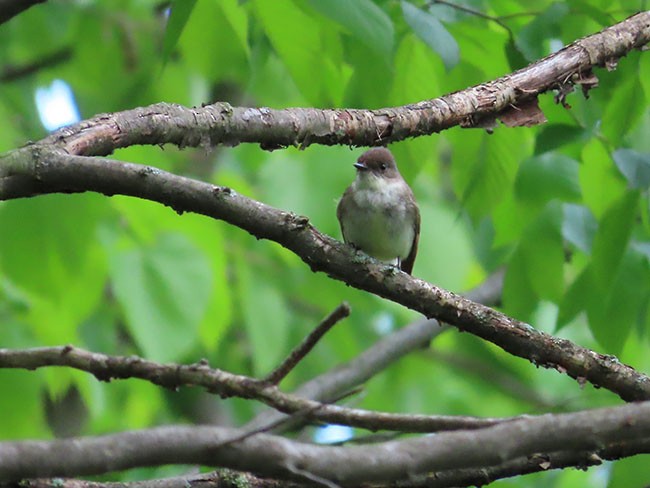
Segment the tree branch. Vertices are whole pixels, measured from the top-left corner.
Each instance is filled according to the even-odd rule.
[[[480,428],[514,420],[513,418],[485,418],[454,416],[436,416],[383,413],[324,404],[281,392],[276,386],[245,376],[211,368],[205,363],[189,365],[161,364],[135,356],[123,357],[90,352],[70,346],[37,348],[22,350],[0,349],[0,368],[18,368],[31,370],[49,366],[66,366],[90,373],[103,382],[115,379],[140,378],[160,386],[174,390],[182,386],[200,386],[223,397],[233,396],[256,399],[284,413],[298,415],[302,418],[375,430],[395,430],[405,432],[431,432],[450,430]]]
[[[45,2],[47,0],[0,0],[0,25],[8,21],[25,10],[26,10],[34,5]]]
[[[295,253],[314,271],[321,271],[350,285],[388,299],[492,342],[510,353],[527,359],[538,366],[555,369],[583,382],[606,388],[628,401],[650,399],[650,378],[621,363],[614,356],[602,355],[564,339],[551,336],[497,311],[413,277],[368,257],[363,259],[353,248],[321,233],[309,224],[308,218],[279,210],[238,194],[229,188],[217,186],[170,174],[156,168],[104,159],[98,164],[94,158],[45,151],[35,144],[20,152],[12,152],[0,159],[0,174],[10,177],[0,179],[0,200],[56,192],[66,193],[92,191],[107,195],[122,194],[159,202],[180,213],[188,211],[226,221],[247,231],[258,238],[273,240]]]
[[[376,483],[371,486],[377,488],[387,487],[394,488],[438,488],[486,485],[497,480],[527,474],[571,467],[582,470],[602,464],[604,460],[615,460],[641,453],[650,452],[650,440],[641,440],[632,442],[616,443],[596,450],[592,449],[581,451],[564,451],[524,456],[489,467],[457,469],[441,471],[403,481],[388,484]],[[99,482],[74,479],[51,478],[47,479],[29,479],[29,488],[186,488],[190,487],[213,488],[231,488],[240,482],[247,486],[261,488],[310,488],[314,484],[300,483],[259,477],[249,473],[238,472],[227,469],[221,469],[208,473],[194,474],[169,478],[130,482]],[[0,488],[14,488],[15,483],[0,483]]]
[[[40,58],[25,64],[19,65],[5,64],[0,71],[0,82],[12,82],[28,76],[66,61],[72,57],[73,51],[70,46],[65,46],[45,55]]]
[[[391,488],[425,488],[435,488],[469,486],[483,486],[500,479],[556,469],[562,469],[570,467],[585,470],[589,467],[600,465],[606,460],[615,460],[641,453],[650,452],[650,440],[644,440],[621,443],[616,443],[596,449],[591,449],[580,451],[563,451],[529,455],[509,460],[494,466],[477,468],[450,470],[434,473],[424,477],[406,482],[398,483]]]
[[[590,71],[597,66],[615,66],[618,59],[650,42],[650,10],[637,14],[596,34],[583,38],[525,68],[495,80],[438,98],[404,106],[372,110],[295,108],[284,109],[233,107],[226,103],[217,103],[199,108],[188,108],[178,105],[162,103],[112,114],[103,114],[56,132],[38,144],[54,146],[74,155],[108,155],[118,148],[142,144],[156,145],[170,143],[183,147],[203,147],[220,144],[235,145],[245,142],[256,142],[268,149],[290,146],[306,147],[311,144],[363,146],[382,145],[412,137],[436,133],[458,125],[465,127],[493,127],[498,117],[510,125],[528,125],[543,122],[543,116],[537,107],[537,95],[557,88],[563,96],[579,84],[586,91],[597,81]]]
[[[295,472],[301,472],[342,485],[354,485],[362,483],[404,481],[433,472],[504,465],[508,461],[534,456],[542,462],[545,455],[560,452],[581,452],[608,449],[627,443],[634,446],[627,454],[647,452],[650,438],[650,402],[565,414],[550,414],[524,419],[474,431],[461,431],[362,446],[340,447],[306,444],[266,434],[262,434],[225,446],[229,439],[242,435],[240,430],[206,426],[189,427],[185,426],[164,427],[102,436],[46,441],[20,441],[0,443],[0,480],[18,480],[25,477],[73,476],[97,474],[143,466],[157,466],[167,464],[197,464],[247,470],[254,466],[255,475],[296,479]]]
[[[279,384],[312,349],[323,336],[338,322],[349,316],[351,310],[348,304],[345,302],[340,305],[325,318],[318,325],[299,345],[294,348],[285,360],[261,381],[274,385]]]

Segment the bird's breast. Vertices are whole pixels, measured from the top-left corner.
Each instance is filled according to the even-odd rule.
[[[345,213],[342,225],[345,240],[353,244],[367,253],[381,260],[391,261],[398,257],[403,259],[407,257],[410,252],[414,237],[414,229],[413,216],[409,211],[409,206],[406,199],[410,193],[404,194],[404,184],[389,183],[377,188],[366,189],[359,188],[352,192],[350,200],[351,208]]]

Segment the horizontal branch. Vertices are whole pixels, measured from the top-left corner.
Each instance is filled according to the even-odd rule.
[[[614,67],[618,59],[650,42],[650,12],[641,12],[596,34],[583,38],[521,70],[492,81],[434,99],[403,106],[372,110],[342,109],[289,108],[280,110],[268,108],[231,107],[228,103],[218,103],[198,108],[187,108],[179,105],[162,103],[112,114],[103,114],[56,132],[38,144],[54,145],[71,154],[82,155],[108,155],[118,148],[144,144],[156,145],[170,143],[183,147],[202,147],[218,145],[235,145],[246,142],[260,143],[264,148],[295,146],[305,147],[311,144],[363,146],[382,145],[412,137],[436,133],[458,125],[465,127],[490,127],[500,118],[510,125],[526,125],[540,122],[536,100],[539,94],[556,89],[564,96],[577,84],[586,89],[595,86],[597,80],[591,73],[592,68],[598,66]]]
[[[539,366],[556,369],[582,382],[586,381],[614,392],[626,401],[650,399],[650,378],[621,363],[613,356],[599,354],[565,339],[557,338],[537,330],[527,324],[378,262],[320,232],[310,224],[307,218],[277,209],[238,194],[230,188],[217,186],[168,173],[153,167],[102,159],[101,164],[94,158],[43,151],[42,147],[32,146],[29,153],[10,153],[0,160],[0,200],[57,192],[78,192],[93,191],[108,195],[122,194],[159,202],[180,213],[188,211],[226,221],[247,231],[258,238],[275,241],[296,254],[315,271],[321,271],[352,286],[388,299],[492,342],[512,354],[525,358]]]
[[[581,451],[561,451],[520,457],[489,467],[455,469],[435,472],[422,477],[418,476],[412,477],[407,481],[387,484],[381,483],[372,483],[374,488],[442,488],[466,486],[482,486],[501,479],[533,473],[572,467],[583,470],[589,467],[601,465],[605,460],[615,460],[641,453],[650,453],[650,440],[641,440],[604,446],[596,450],[592,449]],[[196,473],[174,477],[131,482],[92,481],[58,477],[52,478],[29,479],[29,488],[186,488],[190,486],[200,486],[204,488],[230,488],[241,485],[262,488],[305,488],[314,486],[313,483],[282,480],[259,477],[252,474],[222,468],[208,473]],[[14,488],[15,483],[4,483],[0,481],[0,488]]]
[[[589,467],[601,465],[606,460],[615,460],[632,456],[637,454],[650,452],[650,440],[644,440],[621,443],[615,443],[596,449],[582,450],[570,450],[529,455],[506,461],[498,465],[487,467],[451,470],[431,474],[421,478],[398,484],[398,488],[439,488],[469,486],[483,486],[498,480],[528,474],[572,467],[583,470]]]
[[[498,466],[510,461],[534,455],[543,464],[545,455],[560,452],[596,451],[627,443],[636,444],[638,450],[627,453],[647,452],[650,436],[650,402],[565,414],[550,414],[529,418],[474,431],[460,431],[369,445],[341,447],[306,444],[262,433],[231,444],[228,440],[243,435],[240,430],[207,426],[184,426],[164,427],[102,436],[45,441],[0,442],[0,480],[17,480],[28,477],[79,476],[105,473],[137,467],[170,464],[196,464],[225,467],[249,471],[252,465],[257,475],[304,480],[318,478],[342,485],[407,480],[433,472]]]
[[[139,378],[160,386],[174,390],[184,386],[201,386],[224,397],[234,396],[257,399],[283,413],[299,415],[303,419],[308,419],[375,430],[395,430],[405,432],[432,432],[463,429],[476,429],[514,420],[514,418],[484,418],[457,416],[438,416],[384,413],[325,404],[281,392],[275,385],[249,377],[211,368],[205,363],[186,365],[156,363],[136,356],[111,356],[87,351],[70,346],[37,348],[21,350],[0,349],[0,368],[17,368],[30,370],[51,366],[65,366],[90,373],[103,382],[118,379]]]

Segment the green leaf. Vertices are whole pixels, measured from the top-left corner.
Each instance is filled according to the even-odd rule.
[[[612,204],[603,215],[599,222],[599,226],[593,242],[592,264],[595,282],[604,289],[609,289],[616,274],[622,257],[628,244],[636,218],[639,195],[638,191],[630,191]]]
[[[515,71],[519,69],[523,68],[529,64],[522,51],[517,45],[513,37],[510,37],[507,42],[504,50],[508,61],[509,66],[511,71]]]
[[[650,153],[642,153],[629,149],[618,149],[613,154],[613,158],[618,168],[628,181],[632,188],[647,189],[650,185]]]
[[[493,227],[495,232],[493,246],[497,248],[515,244],[519,241],[524,230],[531,221],[536,218],[540,211],[539,206],[535,206],[524,204],[516,198],[514,192],[509,192],[499,204],[494,209],[491,216],[493,223]]]
[[[647,454],[643,454],[632,457],[618,460],[611,464],[611,470],[607,488],[629,488],[639,484],[639,480],[646,480],[650,479],[650,456]]]
[[[207,311],[200,325],[199,331],[202,345],[209,350],[216,347],[232,320],[232,300],[230,286],[227,275],[228,258],[224,243],[223,224],[206,220],[203,216],[188,213],[181,216],[154,202],[117,196],[110,200],[114,207],[119,210],[121,219],[128,224],[130,232],[136,236],[139,241],[153,245],[158,236],[164,233],[178,233],[191,241],[210,262],[209,268],[212,272],[214,286]]]
[[[240,1],[236,0],[220,0],[218,3],[227,21],[239,43],[247,55],[249,55],[250,51],[248,43],[248,36],[249,32],[248,25],[248,17],[247,12],[243,9]]]
[[[568,124],[550,124],[542,127],[536,139],[534,154],[537,155],[554,150],[567,144],[579,141],[586,136],[586,132],[580,127]]]
[[[310,4],[314,9],[342,26],[346,32],[355,38],[369,49],[376,55],[386,59],[391,59],[394,40],[394,27],[391,19],[380,7],[370,0],[309,0]],[[284,22],[282,26],[290,25],[295,28],[294,24],[288,24]]]
[[[608,138],[609,142],[616,146],[620,145],[625,137],[637,123],[645,111],[647,106],[646,99],[640,80],[643,75],[638,70],[638,62],[636,63],[629,63],[620,71],[633,71],[633,76],[621,76],[621,82],[616,88],[613,93],[602,116],[602,132]]]
[[[607,294],[603,295],[596,290],[592,290],[587,310],[589,321],[589,327],[597,341],[611,354],[619,354],[630,333],[641,318],[641,314],[650,293],[650,282],[648,278],[650,271],[645,257],[633,251],[627,251],[620,261],[620,266],[617,266],[618,273],[612,281]]]
[[[583,270],[568,288],[561,301],[558,315],[556,331],[567,325],[576,318],[578,314],[586,309],[594,294],[593,277],[591,269],[588,267]]]
[[[101,298],[106,276],[106,267],[101,248],[95,240],[96,221],[107,214],[108,205],[105,197],[87,194],[74,196],[52,195],[42,196],[38,198],[7,202],[0,207],[0,227],[3,231],[0,240],[0,269],[5,276],[29,301],[28,320],[39,339],[50,343],[63,343],[77,340],[76,328],[90,314]]]
[[[145,246],[123,245],[109,250],[110,273],[115,296],[125,312],[127,326],[135,341],[147,358],[159,361],[174,361],[182,357],[197,341],[199,323],[204,317],[213,286],[210,264],[201,251],[180,234],[162,234],[154,244]]]
[[[436,17],[415,6],[406,0],[402,0],[401,5],[403,14],[406,21],[420,39],[422,39],[433,51],[439,54],[442,59],[447,70],[451,70],[459,61],[459,48],[457,43],[453,37]]]
[[[371,108],[386,107],[386,92],[391,85],[394,77],[393,70],[388,64],[390,60],[385,57],[381,57],[369,51],[363,46],[355,42],[351,42],[346,45],[347,59],[355,68],[346,86],[343,102],[345,106],[361,106]]]
[[[559,37],[562,20],[569,12],[568,6],[563,3],[557,2],[552,4],[546,11],[537,16],[520,31],[516,37],[516,44],[523,53],[529,62],[534,61],[548,54],[548,39],[555,37]]]
[[[237,272],[237,290],[240,302],[240,310],[251,349],[250,353],[254,374],[259,377],[269,373],[289,351],[287,344],[290,324],[290,315],[285,302],[285,298],[276,284],[260,274],[252,276],[252,265],[241,257],[236,257],[235,261]]]
[[[320,72],[323,60],[324,54],[321,44],[321,25],[313,18],[304,13],[290,0],[275,0],[271,2],[264,0],[255,0],[258,18],[273,47],[287,68],[300,91],[312,104],[318,104],[320,100],[322,80],[314,77],[314,73]]]
[[[558,153],[548,153],[541,156],[530,158],[523,162],[518,172],[515,184],[515,193],[520,200],[535,203],[543,203],[553,199],[559,199],[567,201],[577,201],[581,195],[579,180],[579,166],[577,161]]]
[[[447,289],[458,290],[465,286],[468,277],[472,271],[473,257],[470,240],[465,226],[460,224],[455,212],[440,205],[434,205],[424,200],[420,205],[422,221],[427,224],[422,226],[420,240],[420,249],[436,249],[436,252],[419,254],[415,264],[415,272],[417,276],[423,279],[434,282]]]
[[[573,244],[579,249],[588,254],[591,250],[594,237],[596,233],[598,225],[595,218],[588,208],[581,205],[567,203],[563,205],[563,212],[562,235],[564,239]]]
[[[639,59],[639,73],[650,73],[650,61],[647,56],[641,56]],[[646,99],[650,99],[650,81],[649,76],[645,76],[641,75],[640,80],[641,84],[644,90],[644,94]]]
[[[607,210],[612,203],[627,192],[627,184],[613,163],[609,152],[600,140],[592,139],[584,147],[581,154],[581,164],[579,170],[579,175],[583,198],[583,201],[594,214],[598,218]]]
[[[611,26],[616,20],[604,9],[600,9],[592,5],[585,0],[567,0],[567,4],[571,7],[572,11],[576,13],[585,14],[597,22],[603,27]]]
[[[492,134],[465,131],[448,136],[452,139],[458,136],[459,140],[454,146],[452,170],[454,179],[454,186],[465,208],[474,219],[488,214],[511,190],[519,161],[525,157],[530,139],[522,132],[519,137],[513,139],[513,134],[511,130],[498,130]]]
[[[163,65],[167,63],[188,20],[196,4],[196,0],[172,0],[168,19],[163,41],[163,48],[162,57]]]
[[[396,77],[391,90],[390,97],[391,103],[398,104],[404,104],[429,98],[432,93],[438,93],[443,90],[438,84],[438,80],[443,79],[445,74],[443,65],[437,56],[413,35],[406,35],[399,45],[395,57],[395,71],[401,75]],[[424,166],[435,171],[438,166],[436,147],[440,138],[428,137],[419,137],[396,143],[391,145],[391,150],[395,156],[402,174],[407,181],[412,181]],[[411,69],[412,66],[418,66],[417,70]]]
[[[563,278],[564,254],[560,229],[562,217],[560,205],[550,204],[540,214],[525,230],[518,247],[521,258],[521,263],[525,268],[531,288],[539,298],[556,302],[559,301],[562,294],[564,285]]]
[[[391,98],[396,104],[404,104],[417,102],[431,97],[431,93],[437,93],[443,90],[438,81],[444,79],[445,74],[442,64],[436,55],[412,35],[405,35],[399,45],[395,57],[395,71],[400,74],[395,79],[392,87]],[[414,66],[418,66],[418,70],[410,69]],[[415,142],[416,138],[408,141]]]
[[[2,439],[18,439],[31,438],[43,436],[47,430],[43,406],[40,401],[43,390],[42,377],[31,371],[9,370],[0,370],[0,381],[3,391],[0,406],[0,414],[3,420],[2,425]],[[33,401],[26,401],[29,397]]]
[[[503,292],[503,304],[505,312],[512,316],[524,321],[528,321],[530,316],[534,310],[538,303],[538,298],[532,288],[529,278],[530,274],[526,271],[525,258],[517,249],[510,259],[504,279]]]
[[[183,68],[186,77],[188,68],[208,79],[223,84],[227,81],[227,86],[236,93],[243,89],[236,85],[248,83],[251,73],[249,62],[250,50],[248,43],[248,17],[246,11],[237,4],[237,0],[221,0],[217,2],[205,1],[197,3],[178,43],[177,49],[180,53]],[[233,101],[222,93],[218,95],[219,100]],[[211,49],[206,49],[206,46],[215,46]],[[169,65],[166,70],[173,68]]]

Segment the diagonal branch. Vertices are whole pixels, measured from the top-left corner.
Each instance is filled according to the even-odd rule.
[[[335,325],[340,321],[349,316],[351,310],[349,305],[345,301],[333,311],[324,319],[319,324],[300,344],[293,349],[287,358],[263,379],[264,382],[274,385],[278,385],[313,348],[322,337]]]
[[[0,0],[0,25],[10,20],[15,16],[35,5],[41,3],[43,3],[47,0]]]
[[[524,419],[474,431],[460,431],[369,445],[344,447],[306,444],[275,436],[260,434],[226,446],[227,440],[241,436],[241,430],[207,426],[171,426],[102,436],[45,441],[22,441],[0,442],[0,480],[18,480],[25,477],[75,476],[105,473],[136,467],[170,464],[197,464],[247,470],[255,466],[254,473],[265,476],[296,479],[294,472],[300,472],[345,486],[376,482],[407,481],[432,472],[495,466],[535,455],[542,463],[545,455],[561,452],[577,452],[607,450],[623,445],[633,446],[626,454],[648,452],[650,436],[650,402],[564,414],[550,414]]]
[[[0,83],[4,83],[16,81],[36,73],[41,70],[46,69],[68,60],[72,57],[73,51],[70,46],[65,46],[47,54],[37,59],[27,63],[19,65],[9,64],[4,65],[0,71]]]
[[[0,159],[0,172],[12,176],[0,179],[0,200],[46,193],[95,191],[107,195],[122,194],[159,202],[179,212],[190,211],[226,221],[247,231],[258,238],[272,240],[292,251],[315,271],[321,271],[350,285],[388,299],[492,342],[512,354],[525,358],[539,366],[556,369],[582,382],[587,381],[596,386],[606,388],[628,401],[650,399],[650,378],[621,363],[613,356],[599,354],[566,340],[549,335],[504,314],[396,270],[369,258],[361,260],[353,248],[321,233],[309,223],[307,218],[277,209],[238,194],[230,189],[174,175],[152,167],[103,159],[99,165],[94,158],[43,151],[42,147],[35,145],[26,148],[27,152],[13,152]]]
[[[557,89],[563,97],[578,84],[587,90],[596,84],[592,69],[599,66],[614,67],[618,59],[650,42],[650,10],[637,14],[596,34],[583,38],[525,68],[492,81],[437,98],[399,107],[382,108],[377,110],[294,108],[284,109],[233,107],[227,103],[218,103],[198,108],[187,108],[179,105],[162,103],[112,114],[103,114],[56,132],[38,144],[56,146],[73,155],[110,155],[115,149],[140,144],[156,145],[170,143],[183,147],[203,147],[222,144],[235,145],[245,142],[258,143],[268,149],[290,146],[305,147],[312,144],[362,146],[382,145],[412,137],[433,134],[458,125],[465,127],[493,127],[498,117],[508,124],[521,125],[538,123],[544,120],[537,106],[537,95]]]

